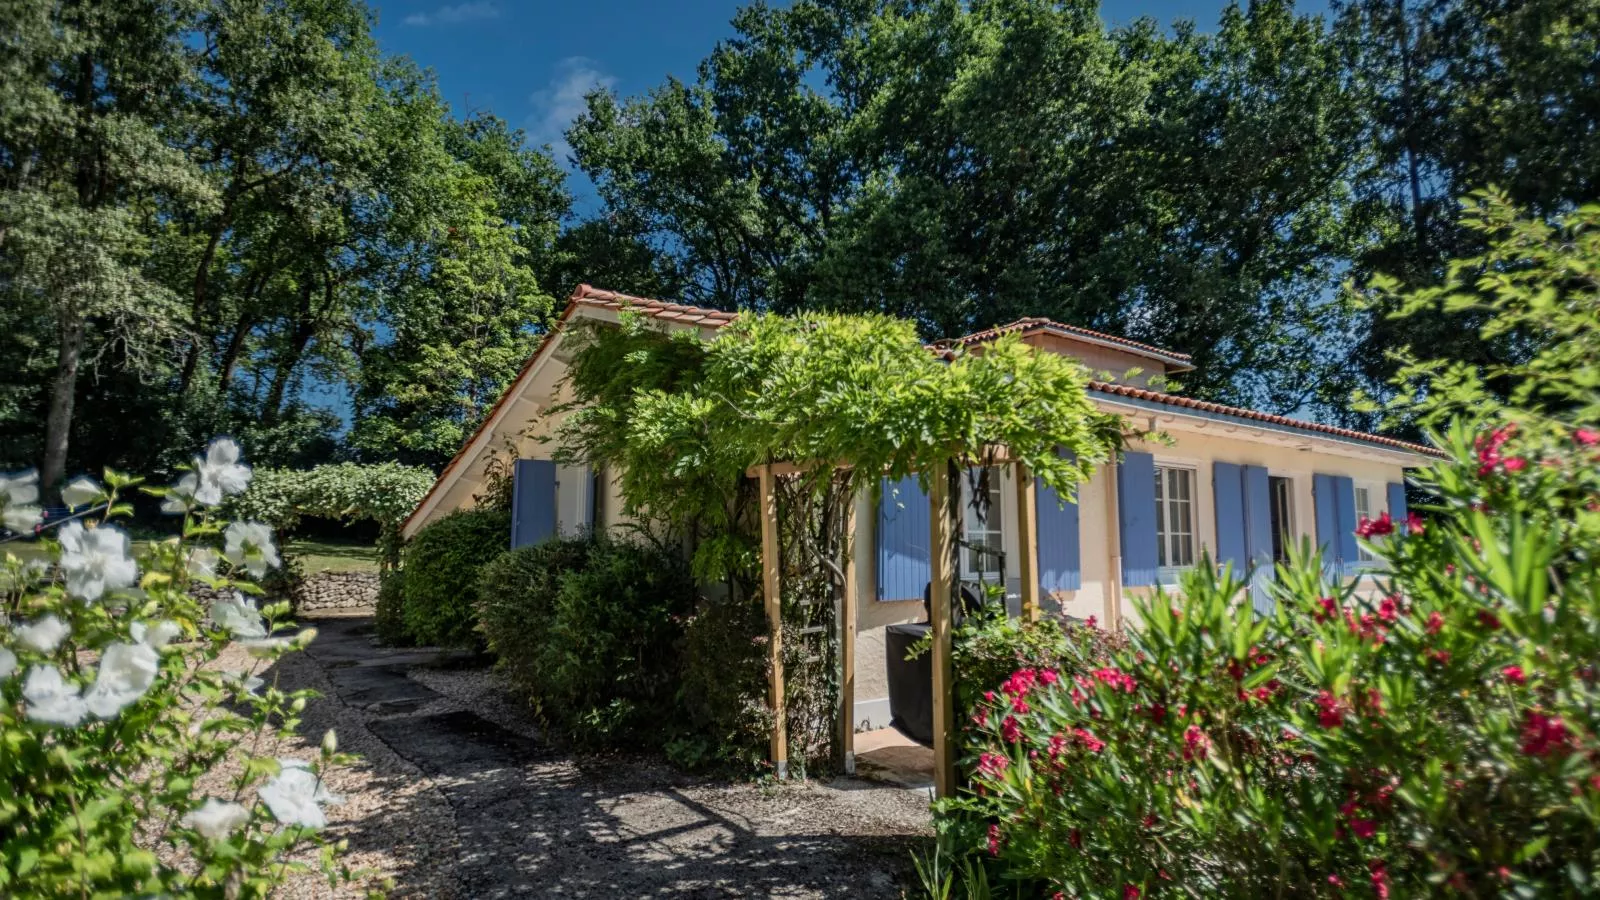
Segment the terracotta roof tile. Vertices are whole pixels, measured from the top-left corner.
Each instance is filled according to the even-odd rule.
[[[1437,457],[1445,456],[1440,450],[1423,445],[1350,429],[1298,420],[1279,415],[1205,401],[1128,385],[1091,380],[1090,389],[1102,393],[1202,412],[1217,414],[1365,442]]]
[[[1005,325],[998,326],[941,343],[963,345],[982,342],[1012,332],[1021,332],[1025,334],[1038,331],[1055,331],[1065,335],[1086,338],[1115,345],[1166,361],[1186,369],[1192,368],[1190,355],[1153,346],[1122,337],[1051,320],[1043,317],[1026,317]]]

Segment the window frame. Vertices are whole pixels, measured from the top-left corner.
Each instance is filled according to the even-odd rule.
[[[1280,529],[1271,536],[1280,546],[1274,549],[1273,558],[1275,563],[1285,561],[1295,545],[1299,534],[1296,519],[1296,506],[1297,478],[1293,473],[1275,472],[1269,469],[1269,528],[1271,521],[1278,509],[1278,496],[1274,488],[1276,484],[1282,484],[1284,488],[1284,507]]]
[[[1200,518],[1198,508],[1200,504],[1198,466],[1186,461],[1156,459],[1154,463],[1155,475],[1156,528],[1158,579],[1163,584],[1175,584],[1182,573],[1194,567],[1198,554]],[[1170,472],[1183,472],[1187,480],[1187,497],[1183,499],[1169,497],[1166,485]],[[1185,548],[1188,562],[1174,563],[1169,559],[1172,539],[1179,536],[1187,537]],[[1180,504],[1185,508],[1185,529],[1175,533],[1169,529],[1172,507]]]
[[[1362,483],[1353,483],[1352,500],[1355,518],[1358,525],[1363,518],[1370,519],[1375,517],[1372,505],[1372,488],[1370,484]],[[1358,550],[1356,562],[1364,566],[1375,563],[1379,558],[1358,541],[1357,544]]]
[[[993,536],[998,542],[994,547],[1005,557],[1006,551],[1006,532],[1008,501],[1005,485],[1006,466],[991,466],[990,489],[997,497],[993,497],[980,533]],[[965,581],[1004,584],[1007,574],[1000,566],[1001,557],[983,555],[990,565],[996,568],[986,568],[981,571],[972,566],[974,552],[969,546],[961,546],[959,555],[961,580]],[[975,512],[971,504],[973,487],[968,473],[963,473],[961,492],[961,538],[964,544],[971,543],[971,537],[975,532],[969,517]],[[1005,561],[1009,565],[1010,559],[1006,555]]]

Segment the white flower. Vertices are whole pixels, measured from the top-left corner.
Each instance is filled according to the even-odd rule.
[[[68,593],[86,601],[98,600],[106,591],[129,587],[137,582],[138,575],[137,566],[130,554],[127,535],[115,527],[103,525],[87,530],[76,520],[62,526],[59,538],[62,548],[60,566],[64,574]]]
[[[228,525],[224,533],[224,556],[237,567],[241,565],[257,578],[263,576],[267,569],[277,567],[280,563],[279,553],[273,544],[271,527],[259,522],[233,522]]]
[[[18,475],[10,476],[0,475],[0,524],[10,531],[21,533],[31,532],[42,520],[42,512],[36,504],[38,497],[38,478],[36,472],[29,471]]]
[[[253,601],[246,598],[236,591],[232,599],[224,599],[214,602],[211,608],[211,619],[219,626],[226,629],[239,638],[265,638],[267,634],[263,621]]]
[[[53,652],[71,631],[70,626],[53,614],[49,614],[28,625],[17,627],[14,632],[19,643],[28,649],[41,654],[48,654]]]
[[[155,649],[145,644],[116,643],[107,648],[102,654],[96,680],[85,695],[84,701],[90,713],[102,719],[114,718],[124,708],[144,695],[152,685],[159,670],[159,659]]]
[[[272,658],[282,650],[291,646],[292,642],[286,638],[265,638],[259,639],[241,640],[240,644],[253,656],[259,658]]]
[[[190,510],[195,500],[195,494],[198,488],[198,477],[193,473],[188,473],[179,478],[178,482],[169,488],[169,494],[162,500],[161,509],[163,513],[172,514],[184,514]]]
[[[193,493],[195,501],[208,506],[218,506],[225,496],[242,493],[248,486],[251,476],[251,469],[239,463],[240,449],[236,442],[227,438],[218,438],[211,443],[204,459],[195,459],[195,470],[198,475],[197,486]]]
[[[281,772],[258,790],[258,796],[280,823],[319,829],[326,825],[326,817],[320,804],[340,802],[338,798],[327,791],[316,774],[302,760],[280,759]]]
[[[17,665],[17,658],[13,652],[6,648],[0,647],[0,681],[8,678],[16,671]]]
[[[23,687],[22,695],[27,704],[25,715],[30,720],[47,724],[66,726],[74,726],[81,722],[86,712],[86,706],[77,689],[72,689],[67,686],[60,671],[51,666],[34,666],[29,671]]]
[[[164,647],[182,633],[182,628],[178,623],[171,620],[161,620],[149,626],[142,622],[135,622],[130,625],[130,633],[136,642],[143,644],[158,650]]]
[[[219,800],[215,798],[208,798],[201,806],[184,815],[180,824],[193,829],[209,840],[221,840],[248,822],[250,818],[249,812],[243,805],[233,802]]]
[[[86,476],[81,476],[69,483],[62,489],[61,496],[62,502],[68,507],[74,509],[89,505],[101,498],[103,492],[101,487],[92,479]]]
[[[215,549],[208,547],[200,547],[192,551],[187,562],[187,568],[190,575],[196,578],[208,580],[216,579],[216,567],[221,558],[220,554]]]
[[[245,671],[229,670],[222,673],[226,682],[243,688],[246,693],[255,694],[264,683],[263,679],[249,675]]]

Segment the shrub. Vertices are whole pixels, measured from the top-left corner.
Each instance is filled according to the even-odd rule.
[[[567,728],[582,743],[600,744],[659,738],[663,728],[677,718],[676,700],[681,674],[681,646],[685,621],[694,608],[697,590],[685,560],[673,550],[602,538],[596,542],[584,567],[563,574],[538,667],[538,690],[548,717]]]
[[[738,601],[710,601],[689,621],[686,628],[681,702],[692,733],[680,736],[668,745],[669,758],[684,768],[697,769],[719,764],[749,770],[766,759],[772,717],[767,705],[766,619],[762,606],[753,600]]]
[[[218,440],[175,487],[150,491],[164,498],[163,509],[185,516],[180,537],[133,546],[112,520],[132,512],[122,497],[139,482],[107,471],[105,488],[81,477],[63,493],[73,506],[106,506],[103,518],[69,522],[34,546],[44,552],[26,562],[6,553],[0,574],[7,623],[0,633],[0,886],[6,897],[263,897],[306,864],[288,861],[309,843],[322,846],[321,863],[332,887],[343,879],[334,844],[322,840],[325,767],[344,761],[329,731],[319,758],[311,763],[255,755],[263,734],[290,735],[299,724],[298,713],[314,693],[259,685],[256,673],[312,640],[312,631],[281,637],[289,604],[274,603],[259,611],[243,594],[261,594],[256,581],[277,565],[277,552],[267,526],[212,519],[211,508],[246,486],[250,471],[238,464],[238,446]],[[37,476],[0,477],[0,521],[20,532],[39,521]],[[248,647],[254,663],[248,672],[224,672],[212,665],[235,637]],[[225,597],[207,606],[189,590],[196,579]],[[221,780],[213,772],[231,759],[231,772],[207,797],[195,786]]]
[[[590,538],[556,538],[537,544],[504,552],[483,568],[477,587],[479,621],[488,646],[511,684],[543,714],[545,684],[539,679],[563,577],[587,564],[593,544]]]
[[[424,645],[467,646],[477,643],[475,602],[480,569],[505,550],[510,532],[510,516],[505,512],[491,510],[463,510],[444,517],[420,530],[403,550],[403,621],[407,637]]]
[[[399,570],[391,570],[380,573],[380,584],[376,599],[375,618],[375,630],[380,641],[389,646],[409,646],[413,644],[407,632],[404,619],[403,572]]]
[[[1418,477],[1441,502],[1428,524],[1367,523],[1373,550],[1388,555],[1392,574],[1381,597],[1326,583],[1318,559],[1304,551],[1280,571],[1277,613],[1265,619],[1235,600],[1244,583],[1201,566],[1185,582],[1183,599],[1156,598],[1141,604],[1142,628],[1100,669],[1074,675],[1047,669],[1022,669],[974,712],[981,740],[973,780],[976,792],[942,806],[944,814],[991,827],[950,836],[997,860],[1009,875],[1076,896],[1172,888],[1222,896],[1330,896],[1359,883],[1380,895],[1413,896],[1448,890],[1470,895],[1596,895],[1600,861],[1592,837],[1600,823],[1600,695],[1594,661],[1600,656],[1600,563],[1591,552],[1598,517],[1586,507],[1600,483],[1592,432],[1524,442],[1504,429],[1476,438],[1457,427],[1446,441],[1458,460]]]

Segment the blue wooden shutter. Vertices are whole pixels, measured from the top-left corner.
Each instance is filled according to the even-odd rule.
[[[1267,468],[1247,465],[1242,468],[1243,499],[1246,549],[1251,569],[1250,578],[1252,600],[1259,611],[1270,611],[1271,607],[1267,587],[1274,574],[1272,550],[1270,482]]]
[[[931,554],[929,549],[931,518],[930,500],[915,477],[905,477],[898,482],[882,479],[876,530],[877,558],[877,598],[881,601],[921,599],[925,588],[931,579]]]
[[[1152,454],[1139,452],[1125,452],[1117,468],[1120,536],[1123,565],[1123,584],[1131,586],[1156,585],[1159,576],[1158,569],[1155,488],[1155,468]]]
[[[1342,574],[1347,577],[1358,574],[1361,568],[1359,557],[1359,548],[1355,532],[1357,525],[1355,512],[1353,479],[1345,476],[1334,476],[1333,483],[1337,505],[1337,526],[1339,559],[1342,565]]]
[[[1386,485],[1388,504],[1388,510],[1391,517],[1395,522],[1398,530],[1406,520],[1408,512],[1405,487],[1403,483],[1390,482]]]
[[[1340,570],[1339,543],[1337,539],[1338,525],[1337,505],[1334,475],[1313,474],[1313,494],[1316,528],[1316,536],[1324,573],[1329,576]]]
[[[1036,518],[1038,537],[1038,565],[1041,588],[1044,592],[1078,590],[1081,586],[1080,537],[1079,508],[1075,502],[1063,502],[1058,492],[1037,479]]]
[[[514,463],[511,548],[517,548],[538,543],[550,537],[556,530],[556,466],[551,460],[519,459]]]
[[[1237,574],[1246,571],[1248,557],[1243,502],[1244,494],[1241,467],[1236,464],[1217,461],[1213,467],[1213,490],[1217,535],[1217,561],[1219,565],[1230,563]]]

